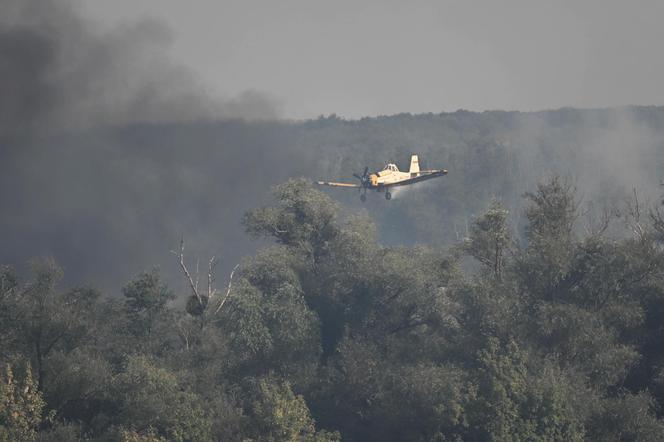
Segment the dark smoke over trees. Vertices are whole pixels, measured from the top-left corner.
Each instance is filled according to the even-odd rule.
[[[75,2],[6,0],[0,6],[0,265],[0,440],[53,441],[366,440],[662,440],[664,395],[662,315],[664,308],[664,220],[659,183],[664,169],[664,107],[639,107],[593,110],[563,109],[529,113],[496,111],[384,116],[348,121],[334,115],[306,121],[279,120],[279,104],[255,90],[227,99],[212,97],[193,73],[168,59],[169,30],[149,20],[102,32],[76,13]],[[353,180],[352,173],[394,162],[405,167],[412,152],[419,154],[424,166],[449,168],[449,176],[395,192],[391,202],[374,194],[362,205],[356,192],[321,191],[308,184],[314,178]],[[177,251],[184,237],[183,263],[193,278],[184,277]]]
[[[367,210],[376,218],[382,240],[389,244],[433,243],[438,245],[453,244],[467,235],[469,221],[495,197],[508,208],[508,228],[519,236],[522,232],[521,194],[552,172],[571,178],[582,196],[581,204],[597,218],[606,207],[621,203],[636,189],[643,198],[657,199],[664,152],[664,108],[641,108],[597,111],[561,110],[530,114],[492,112],[382,117],[352,122],[329,118],[300,123],[238,121],[140,124],[54,133],[4,145],[0,193],[3,214],[0,224],[4,246],[0,254],[5,262],[20,263],[35,255],[54,255],[76,280],[94,281],[117,291],[114,281],[126,279],[134,272],[157,264],[174,271],[169,253],[183,234],[200,255],[221,254],[223,267],[229,269],[255,246],[241,235],[240,223],[243,211],[266,200],[270,187],[292,176],[353,181],[352,173],[365,167],[380,168],[384,162],[396,161],[404,168],[411,152],[418,152],[426,165],[449,168],[450,174],[443,179],[398,192],[389,203],[375,194],[363,206],[353,191],[329,193],[346,205],[348,213]]]
[[[495,197],[509,209],[509,229],[521,233],[520,196],[542,178],[554,172],[573,179],[586,205],[592,201],[596,212],[636,190],[653,200],[664,162],[663,108],[649,107],[596,110],[565,109],[533,113],[501,112],[400,115],[345,121],[334,116],[301,122],[278,121],[278,105],[255,91],[230,99],[213,99],[192,73],[167,58],[169,31],[156,22],[145,21],[102,32],[76,14],[73,2],[8,0],[0,5],[0,193],[1,261],[20,264],[37,255],[53,255],[67,270],[67,281],[91,281],[118,292],[117,281],[155,265],[175,271],[169,253],[183,235],[200,256],[221,255],[221,267],[228,270],[245,254],[256,248],[241,235],[240,219],[246,209],[266,201],[269,188],[292,176],[352,180],[352,173],[394,161],[405,168],[411,152],[419,153],[425,166],[449,168],[450,174],[442,180],[400,192],[391,203],[371,197],[366,207],[378,222],[381,239],[387,244],[451,244],[467,235],[468,222]],[[363,210],[352,192],[336,192],[349,211]]]
[[[223,252],[221,267],[230,270],[244,254],[256,249],[241,233],[240,220],[245,209],[267,201],[270,187],[291,176],[352,180],[352,174],[366,165],[376,169],[391,161],[406,167],[411,152],[419,153],[425,166],[449,168],[450,174],[442,180],[400,192],[391,203],[372,197],[365,207],[376,217],[383,242],[391,244],[432,243],[446,245],[466,236],[468,222],[495,196],[508,207],[510,229],[521,232],[520,196],[544,176],[554,172],[573,179],[586,204],[592,201],[598,211],[612,201],[631,195],[633,187],[652,200],[664,163],[664,109],[653,107],[589,110],[565,109],[535,113],[501,112],[401,115],[346,121],[335,117],[299,122],[279,122],[278,106],[267,97],[251,91],[232,99],[213,99],[192,73],[167,58],[169,31],[157,23],[145,21],[102,32],[78,15],[72,2],[8,0],[0,5],[0,204],[1,260],[19,265],[36,255],[53,255],[67,270],[67,281],[93,281],[118,292],[118,282],[154,265],[174,271],[169,253],[183,234],[202,257]],[[334,194],[352,211],[363,210],[352,192]]]

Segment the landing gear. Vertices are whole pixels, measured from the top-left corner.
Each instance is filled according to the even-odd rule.
[[[389,200],[390,200],[392,196],[390,192],[388,191],[386,191],[385,196],[386,199]]]
[[[361,201],[364,202],[366,201],[366,196],[365,194],[361,194],[360,197]]]

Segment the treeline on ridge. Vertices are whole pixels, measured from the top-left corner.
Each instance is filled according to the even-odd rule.
[[[247,209],[267,204],[270,188],[293,177],[356,183],[353,173],[381,169],[388,162],[407,170],[411,154],[418,154],[423,168],[448,168],[448,176],[419,185],[417,189],[403,188],[395,191],[390,202],[373,192],[363,204],[356,193],[347,189],[328,189],[329,194],[347,210],[369,210],[375,220],[381,244],[393,246],[424,244],[445,248],[466,236],[472,219],[482,213],[494,196],[507,208],[511,235],[520,236],[524,226],[521,194],[534,188],[541,177],[553,173],[572,178],[586,209],[591,201],[597,211],[630,196],[635,187],[643,199],[656,200],[664,166],[664,107],[630,107],[608,109],[565,109],[537,112],[512,112],[498,111],[382,116],[349,121],[332,116],[298,122],[276,121],[256,122],[220,121],[162,124],[135,124],[31,136],[26,140],[0,140],[0,202],[4,216],[0,216],[0,262],[14,265],[20,273],[32,256],[53,255],[65,270],[63,285],[90,283],[107,292],[116,292],[139,270],[155,264],[163,269],[162,278],[172,288],[182,283],[176,262],[169,253],[184,233],[188,247],[202,256],[219,255],[219,269],[226,275],[242,257],[255,252],[256,246],[243,233],[239,220]]]

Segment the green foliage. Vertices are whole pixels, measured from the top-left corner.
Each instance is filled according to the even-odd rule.
[[[430,361],[415,362],[387,356],[378,345],[366,340],[346,338],[339,346],[339,358],[337,362],[337,369],[332,378],[337,382],[324,393],[335,398],[335,406],[325,418],[330,427],[343,429],[343,434],[361,440],[431,440],[461,437],[466,425],[466,407],[473,395],[472,388],[462,370],[450,364],[437,364]]]
[[[100,424],[108,414],[113,412],[108,394],[113,378],[113,372],[112,368],[105,358],[98,354],[77,349],[69,353],[56,352],[48,358],[47,378],[51,380],[44,385],[44,398],[53,412],[55,418],[67,422],[82,422],[91,426]]]
[[[40,442],[65,442],[85,440],[82,434],[80,426],[75,424],[69,423],[56,422],[52,428],[40,431],[37,440]]]
[[[27,363],[15,370],[10,364],[6,364],[0,375],[0,441],[4,442],[23,441],[32,441],[36,439],[38,427],[42,419],[42,411],[44,407],[44,402],[40,393],[37,388],[37,383],[33,380],[31,366]]]
[[[584,373],[590,381],[604,387],[614,385],[623,380],[628,370],[638,360],[638,355],[631,346],[617,342],[613,330],[597,316],[581,308],[564,304],[541,304],[538,309],[536,315],[536,321],[539,325],[539,332],[536,336],[540,339],[541,344],[550,352],[556,355],[564,366],[574,364],[580,372]]]
[[[505,255],[513,244],[508,232],[507,219],[507,212],[498,201],[493,200],[487,212],[473,221],[470,231],[470,235],[464,246],[464,251],[480,262],[497,280],[501,280],[505,265]]]
[[[270,207],[251,210],[246,214],[243,222],[247,233],[255,237],[262,236],[273,237],[277,242],[297,249],[310,263],[315,268],[321,257],[328,252],[329,243],[338,235],[338,227],[335,223],[339,209],[338,205],[322,192],[316,191],[305,179],[293,179],[275,188],[275,195],[279,203],[278,207]]]
[[[9,267],[0,269],[0,354],[5,361],[32,360],[37,379],[14,363],[0,377],[0,440],[190,441],[223,440],[286,441],[391,440],[408,441],[515,440],[525,441],[584,440],[663,440],[664,431],[660,413],[664,404],[664,271],[664,252],[657,213],[645,220],[633,214],[624,219],[629,230],[613,237],[604,229],[576,230],[576,197],[570,185],[554,176],[526,195],[526,244],[516,245],[507,211],[496,200],[473,221],[463,243],[446,251],[429,246],[391,247],[378,243],[378,227],[366,216],[339,217],[339,207],[303,180],[292,180],[275,189],[276,205],[249,211],[243,222],[249,234],[271,238],[275,243],[242,261],[225,307],[213,315],[196,314],[184,300],[176,300],[156,272],[143,273],[125,285],[122,298],[104,297],[90,287],[59,291],[60,268],[51,260],[36,261],[32,277],[25,283]],[[458,124],[470,124],[460,114]]]
[[[309,410],[304,399],[301,395],[295,395],[288,383],[275,383],[264,379],[259,381],[257,399],[252,402],[248,433],[252,435],[251,440],[270,442],[332,442],[340,440],[338,434],[323,432],[316,432],[314,422],[310,415]]]
[[[230,302],[227,318],[221,325],[221,329],[230,339],[230,345],[237,365],[236,369],[248,373],[264,373],[267,367],[289,375],[298,382],[306,382],[314,373],[320,351],[318,321],[316,315],[306,306],[301,289],[288,283],[279,284],[266,291],[262,291],[244,281],[239,281],[236,287],[234,296]]]
[[[490,440],[572,440],[581,441],[584,437],[584,428],[582,419],[573,408],[573,387],[567,383],[564,377],[554,369],[546,367],[537,371],[528,367],[528,354],[512,341],[503,346],[495,339],[489,339],[486,348],[478,353],[478,385],[477,398],[470,407],[471,434],[473,439]]]
[[[635,394],[626,394],[613,398],[604,399],[599,410],[590,418],[589,427],[589,437],[594,440],[611,441],[660,441],[664,432],[664,424],[657,418],[653,412],[656,405],[649,394],[642,392]]]
[[[113,379],[111,393],[119,412],[111,418],[112,422],[120,427],[144,436],[153,434],[170,441],[203,441],[212,440],[210,422],[206,416],[199,398],[194,394],[181,387],[175,375],[166,369],[157,367],[144,356],[137,356],[129,358],[123,371]]]
[[[129,321],[129,328],[132,334],[136,336],[142,337],[150,335],[154,326],[156,319],[166,311],[165,307],[169,301],[173,300],[175,296],[161,281],[156,270],[149,273],[142,273],[126,285],[123,289],[123,294],[125,298],[125,307]]]
[[[13,331],[16,325],[17,320],[14,308],[14,303],[19,284],[14,269],[8,266],[0,266],[0,360],[3,360],[11,355],[12,345],[15,341],[15,336]]]
[[[524,197],[531,202],[524,211],[529,224],[527,230],[529,240],[537,245],[539,240],[547,243],[549,239],[555,239],[567,246],[572,239],[572,231],[577,214],[577,205],[575,201],[575,192],[571,185],[559,176],[555,175],[548,179],[538,184],[536,192],[525,192]]]
[[[127,431],[125,430],[121,432],[122,442],[161,442],[166,440],[155,435],[153,431],[148,430],[147,434],[140,434],[134,431]]]
[[[5,292],[1,299],[3,314],[6,320],[2,325],[3,337],[10,352],[19,352],[30,358],[36,369],[38,385],[40,389],[44,386],[47,360],[50,353],[56,350],[70,350],[84,344],[88,338],[88,333],[94,320],[93,310],[98,300],[99,293],[92,289],[81,288],[62,293],[57,292],[57,285],[62,277],[62,270],[53,259],[40,259],[32,262],[33,280],[21,285],[11,273],[6,273],[2,280],[5,287]]]
[[[549,300],[553,299],[558,295],[557,290],[560,280],[565,277],[570,267],[574,236],[573,234],[574,222],[577,216],[577,207],[572,186],[556,175],[548,180],[539,184],[535,193],[528,192],[524,196],[530,203],[525,210],[525,215],[528,221],[526,235],[528,243],[525,253],[520,257],[518,276],[530,295]]]

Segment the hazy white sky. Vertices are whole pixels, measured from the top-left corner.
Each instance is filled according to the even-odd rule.
[[[152,17],[167,24],[173,32],[172,58],[191,68],[218,95],[231,97],[249,89],[265,92],[280,102],[284,117],[301,118],[333,113],[350,118],[407,112],[431,112],[486,109],[535,110],[567,106],[598,107],[631,104],[664,104],[664,24],[664,1],[543,1],[535,0],[469,1],[344,1],[288,0],[274,1],[238,0],[88,0],[80,3],[83,12],[105,26]]]

